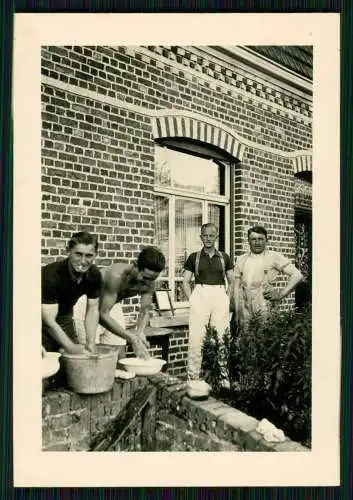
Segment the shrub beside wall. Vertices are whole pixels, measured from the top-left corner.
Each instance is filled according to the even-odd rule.
[[[233,323],[231,331],[220,343],[216,338],[216,332],[209,328],[204,342],[204,370],[213,388],[214,394],[224,398],[236,407],[257,418],[267,418],[287,433],[293,439],[309,443],[311,438],[311,342],[312,326],[311,307],[309,306],[303,311],[274,311],[265,322],[261,316],[254,316],[245,330],[237,329]],[[222,390],[222,380],[229,380],[230,391]]]

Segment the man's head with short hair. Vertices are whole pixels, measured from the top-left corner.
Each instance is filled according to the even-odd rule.
[[[69,241],[67,246],[69,266],[71,271],[77,274],[85,273],[92,265],[98,249],[98,240],[96,236],[86,231],[82,231],[73,234]]]
[[[266,229],[262,226],[257,225],[252,227],[248,231],[248,239],[251,252],[256,254],[260,254],[265,251],[267,240],[267,233]]]
[[[151,246],[146,247],[139,253],[136,264],[138,270],[137,277],[137,281],[146,283],[150,283],[156,280],[165,267],[165,258],[162,252],[158,248]]]
[[[157,248],[152,246],[148,246],[143,249],[138,256],[137,261],[137,266],[139,270],[148,269],[159,273],[164,270],[165,264],[165,258],[162,252]]]
[[[218,228],[215,223],[210,222],[208,223],[206,223],[202,224],[201,229],[201,234],[207,229],[214,229],[217,235],[218,235]]]
[[[98,238],[93,234],[89,232],[85,231],[79,231],[81,232],[74,233],[69,240],[67,248],[70,250],[76,246],[77,244],[92,245],[97,253],[98,247]]]
[[[211,223],[206,223],[201,226],[201,232],[200,237],[202,241],[204,249],[212,250],[218,237],[218,228],[215,224],[210,222]]]
[[[263,226],[258,225],[251,227],[248,231],[248,240],[250,236],[250,233],[254,232],[259,234],[263,234],[265,237],[267,241],[268,237],[266,229]]]

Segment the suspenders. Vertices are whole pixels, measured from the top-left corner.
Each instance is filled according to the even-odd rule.
[[[216,250],[216,255],[218,255],[220,259],[222,267],[222,271],[225,287],[227,287],[227,281],[226,277],[225,264],[223,255],[220,251]],[[195,267],[195,276],[197,277],[199,273],[199,265],[200,261],[201,251],[198,251],[196,254]]]

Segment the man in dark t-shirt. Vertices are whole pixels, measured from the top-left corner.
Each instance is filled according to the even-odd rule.
[[[189,380],[198,380],[200,376],[202,358],[201,353],[207,325],[213,326],[217,331],[219,337],[221,340],[229,323],[229,307],[233,292],[233,284],[234,280],[233,265],[229,257],[226,253],[218,251],[215,247],[215,243],[218,237],[218,229],[212,222],[201,226],[201,238],[203,245],[202,250],[191,254],[184,265],[183,290],[189,301],[189,339],[187,369]],[[191,291],[191,281],[193,274],[195,278],[195,288]]]
[[[95,236],[87,232],[77,232],[71,238],[68,245],[68,257],[61,261],[50,263],[42,268],[42,344],[47,351],[58,351],[61,347],[67,352],[73,354],[82,353],[86,351],[95,352],[95,339],[99,316],[99,300],[102,278],[99,270],[93,263],[98,247],[98,242]],[[73,316],[73,308],[77,301],[82,295],[87,295],[87,307],[85,315],[86,346],[79,344],[74,327]]]

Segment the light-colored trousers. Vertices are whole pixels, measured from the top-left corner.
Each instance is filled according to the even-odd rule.
[[[190,297],[189,304],[189,339],[187,369],[188,379],[193,380],[199,379],[200,375],[202,360],[202,346],[205,336],[207,324],[209,324],[215,328],[218,334],[219,339],[222,340],[225,331],[229,326],[229,299],[224,286],[216,285],[196,285]]]
[[[80,343],[85,344],[86,340],[86,336],[84,322],[86,312],[87,300],[87,296],[82,296],[77,302],[74,307],[74,311],[73,315],[76,333]],[[100,325],[98,325],[96,339],[96,343],[121,346],[126,345],[126,340],[110,332]],[[121,305],[122,304],[116,303],[110,312],[111,317],[120,325],[125,329],[125,321]]]

